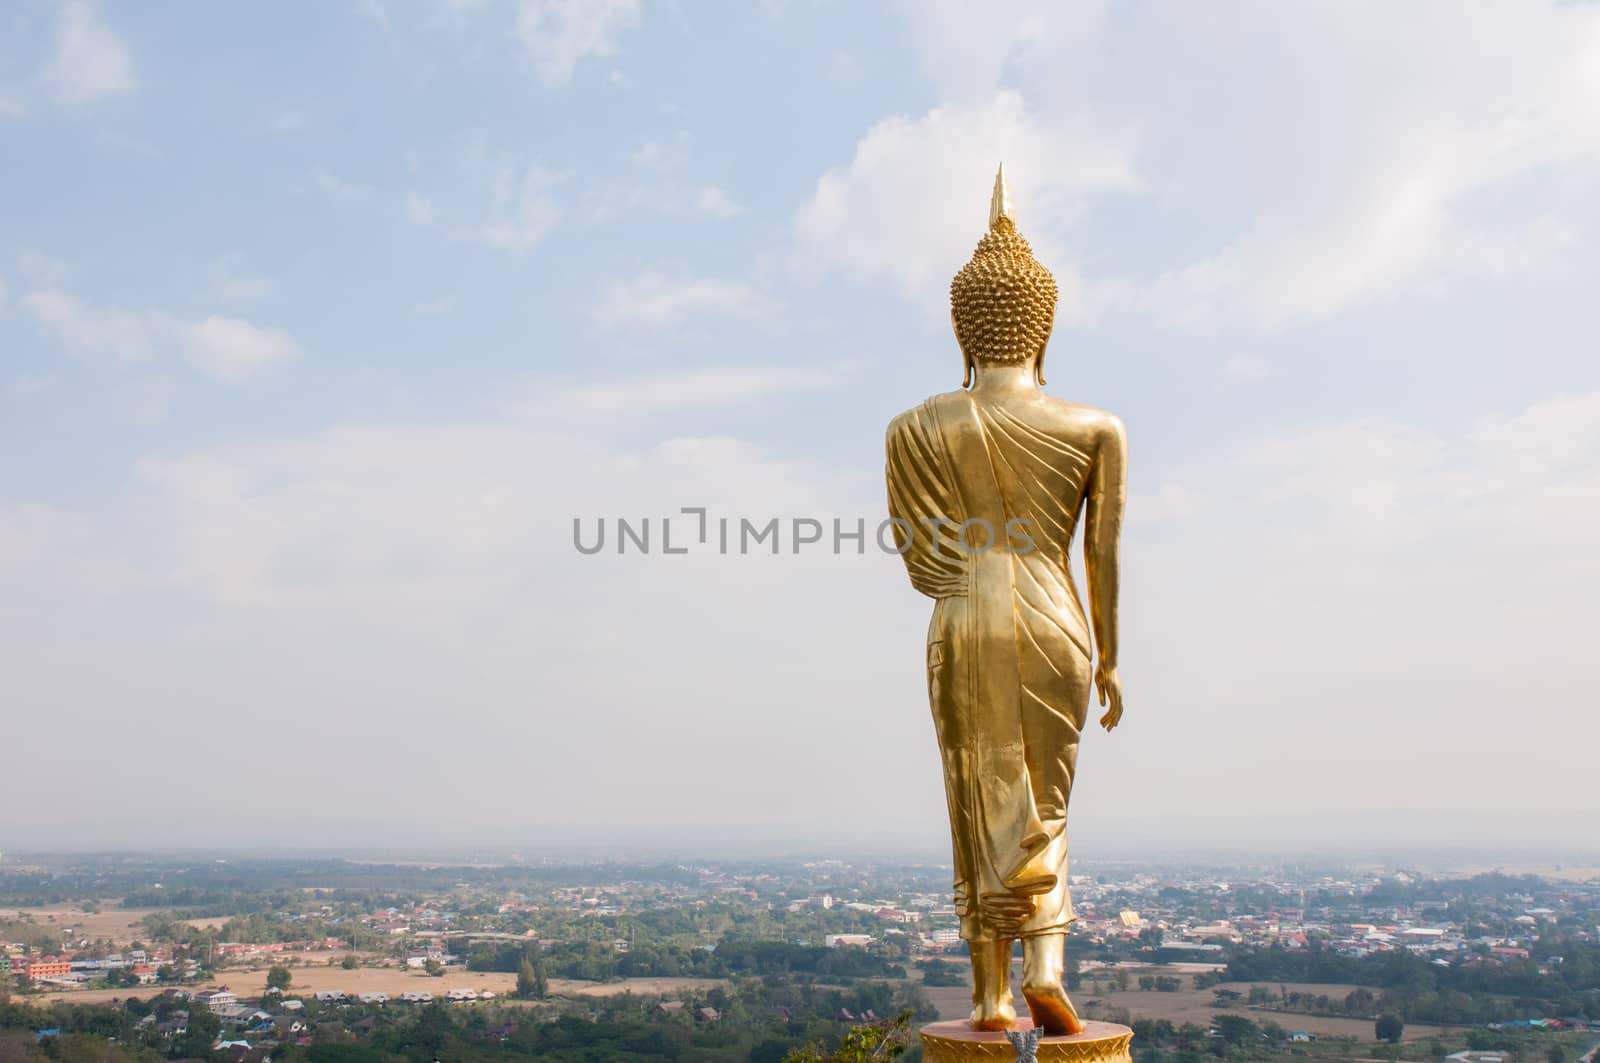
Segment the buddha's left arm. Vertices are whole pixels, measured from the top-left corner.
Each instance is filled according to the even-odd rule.
[[[1106,726],[1114,726],[1121,713],[1120,686],[1116,672],[1118,648],[1118,596],[1120,576],[1120,533],[1126,498],[1126,433],[1119,419],[1108,415],[1098,434],[1095,458],[1086,499],[1084,547],[1091,620],[1098,657],[1095,679],[1100,689],[1100,704],[1112,704]]]

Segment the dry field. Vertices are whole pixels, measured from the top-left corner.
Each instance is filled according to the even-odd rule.
[[[339,991],[353,996],[364,993],[384,993],[394,998],[405,992],[430,992],[440,997],[456,988],[487,989],[504,998],[515,989],[516,975],[496,972],[450,972],[439,978],[401,967],[365,967],[347,971],[338,965],[307,967],[291,966],[292,981],[289,996],[308,995],[321,991]],[[617,982],[599,983],[552,978],[549,986],[553,995],[569,997],[609,996],[629,992],[642,995],[670,995],[686,989],[699,991],[727,984],[717,979],[677,978],[636,978]],[[244,998],[258,996],[264,988],[268,966],[249,969],[231,969],[220,973],[217,981]],[[139,989],[65,991],[49,995],[47,999],[85,1003],[96,1003],[133,996],[148,996],[160,991],[154,987]]]
[[[141,934],[135,925],[146,916],[161,909],[123,909],[115,906],[120,902],[114,900],[100,902],[102,910],[95,914],[87,914],[75,905],[63,905],[26,909],[0,908],[0,921],[18,920],[30,915],[35,924],[55,932],[70,928],[79,935],[93,940],[102,938],[121,943],[137,940]]]
[[[1176,1026],[1188,1023],[1208,1026],[1215,1016],[1224,1012],[1244,1015],[1258,1022],[1273,1021],[1287,1030],[1303,1030],[1316,1036],[1348,1036],[1367,1043],[1375,1042],[1373,1021],[1364,1019],[1324,1017],[1269,1011],[1237,1004],[1224,1009],[1212,1008],[1213,990],[1184,989],[1176,992],[1130,990],[1093,993],[1086,986],[1072,996],[1084,1018],[1105,1018],[1107,1011],[1124,1008],[1134,1019],[1165,1019]],[[971,1011],[970,990],[965,987],[923,987],[943,1019],[963,1018]],[[1288,990],[1327,995],[1339,1000],[1355,987],[1290,983]],[[1442,1027],[1408,1023],[1405,1027],[1405,1041],[1424,1039],[1442,1032]],[[1225,983],[1218,987],[1248,994],[1251,983]],[[1130,972],[1136,985],[1140,973],[1168,973],[1159,967]],[[1016,1000],[1021,1004],[1020,986],[1014,984]]]

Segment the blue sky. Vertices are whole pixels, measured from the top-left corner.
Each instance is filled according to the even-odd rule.
[[[895,836],[937,850],[943,806],[919,673],[924,609],[891,557],[583,558],[570,548],[572,517],[665,515],[701,503],[731,515],[879,516],[882,427],[893,413],[960,380],[945,304],[948,281],[981,234],[995,163],[1006,161],[1025,234],[1064,292],[1047,364],[1053,392],[1117,411],[1133,440],[1123,661],[1130,716],[1115,736],[1090,735],[1075,814],[1087,839],[1305,845],[1308,824],[1329,841],[1558,842],[1599,809],[1578,751],[1600,739],[1584,665],[1599,574],[1588,532],[1600,514],[1600,324],[1592,309],[1600,138],[1600,9],[1588,4],[1370,5],[652,3],[647,0],[391,0],[264,7],[23,0],[0,25],[0,631],[6,650],[8,726],[26,749],[67,749],[88,780],[1,843],[136,841],[190,801],[176,789],[127,793],[106,780],[198,741],[218,765],[263,733],[298,753],[214,785],[215,819],[186,826],[184,839],[298,841],[756,837],[778,845]],[[8,802],[59,772],[60,763],[30,757],[0,777]],[[467,786],[504,815],[490,832],[436,798]],[[1486,766],[1515,787],[1461,787]],[[293,817],[333,806],[309,839]],[[615,774],[602,786],[576,749]]]

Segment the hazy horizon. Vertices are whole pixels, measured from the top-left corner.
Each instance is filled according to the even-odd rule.
[[[659,520],[702,506],[713,519],[881,521],[884,424],[896,413],[961,382],[947,287],[984,230],[995,164],[1005,162],[1021,229],[1061,288],[1047,390],[1120,414],[1131,438],[1119,664],[1128,710],[1117,732],[1085,734],[1069,827],[1077,860],[1124,846],[1560,848],[1594,836],[1593,602],[1600,598],[1600,324],[1592,293],[1600,262],[1600,5],[1522,3],[1304,6],[1051,4],[767,4],[688,9],[642,1],[446,0],[178,10],[72,0],[24,4],[0,28],[0,120],[10,193],[0,208],[0,846],[428,844],[515,839],[894,845],[935,852],[947,844],[945,797],[924,687],[928,608],[893,555],[829,551],[664,555]],[[655,521],[651,554],[579,553],[572,527],[602,518]]]

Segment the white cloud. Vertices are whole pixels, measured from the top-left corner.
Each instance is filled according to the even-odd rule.
[[[298,345],[284,330],[257,326],[241,319],[212,315],[199,322],[181,323],[176,328],[184,360],[200,371],[217,379],[235,381],[254,374],[271,365],[296,357],[300,352]]]
[[[540,402],[551,410],[581,416],[598,415],[608,417],[726,405],[830,387],[836,383],[839,375],[831,369],[817,368],[723,366],[664,372],[643,372],[600,383],[584,383],[558,388]]]
[[[512,252],[525,252],[540,242],[559,224],[563,213],[555,191],[570,175],[549,169],[538,160],[526,162],[491,150],[480,139],[470,139],[458,153],[465,175],[466,197],[445,197],[442,202],[433,195],[414,190],[407,192],[403,210],[409,224],[434,229],[450,239],[477,243]],[[467,197],[478,202],[464,205]]]
[[[114,307],[92,308],[77,297],[58,289],[42,289],[28,292],[18,300],[19,308],[41,327],[57,336],[69,351],[80,354],[107,355],[121,362],[128,363],[146,360],[157,353],[164,317],[155,311],[129,311]]]
[[[431,198],[415,192],[408,192],[405,203],[405,216],[408,222],[417,226],[428,227],[434,225],[437,219],[435,211]]]
[[[640,0],[518,0],[513,35],[523,46],[541,81],[550,86],[563,85],[570,81],[578,64],[585,58],[615,54],[621,33],[639,26],[640,18]]]
[[[467,763],[484,800],[521,809],[514,829],[558,828],[558,796],[582,784],[587,762],[549,758],[528,776],[527,748],[582,744],[602,712],[612,734],[607,764],[634,785],[585,797],[587,816],[633,815],[642,829],[667,829],[729,787],[755,794],[794,789],[843,729],[879,754],[878,772],[845,774],[807,801],[751,810],[768,833],[818,835],[857,807],[887,808],[872,827],[934,842],[944,825],[937,766],[922,702],[926,602],[908,590],[898,560],[878,554],[716,554],[717,517],[881,517],[881,481],[782,458],[728,435],[667,436],[621,446],[603,425],[638,427],[634,413],[691,405],[708,390],[729,402],[783,395],[808,381],[723,367],[647,377],[617,392],[594,391],[596,417],[577,425],[553,415],[586,395],[558,387],[543,407],[483,421],[336,424],[322,430],[149,456],[136,465],[140,507],[94,520],[30,502],[0,503],[0,628],[16,651],[7,694],[23,710],[50,700],[142,710],[138,727],[76,751],[92,789],[98,764],[146,752],[194,729],[218,700],[291,729],[312,724],[335,745],[360,735],[376,756],[399,755],[411,731],[373,722],[432,718],[446,701],[460,711],[435,737],[445,784],[464,782]],[[1329,844],[1357,842],[1377,810],[1433,805],[1514,707],[1523,732],[1564,736],[1519,751],[1519,767],[1544,779],[1549,838],[1581,827],[1597,808],[1573,752],[1600,740],[1593,715],[1571,713],[1571,691],[1585,689],[1592,601],[1600,586],[1589,533],[1600,516],[1600,395],[1584,392],[1440,431],[1369,417],[1264,437],[1145,482],[1170,482],[1130,505],[1124,580],[1122,666],[1129,713],[1117,736],[1086,735],[1083,792],[1073,794],[1080,841],[1156,816],[1185,832],[1209,815],[1244,814],[1256,834],[1344,818]],[[321,767],[288,766],[254,790],[247,780],[218,799],[233,823],[274,790],[273,816],[316,806],[328,789]],[[652,518],[652,557],[617,556],[614,536],[591,558],[573,550],[572,521]],[[688,506],[710,507],[709,552],[666,558],[659,519],[671,515],[674,545],[699,544]],[[1112,786],[1137,771],[1206,792],[1205,808],[1173,811],[1170,788]],[[1450,804],[1465,823],[1504,806],[1501,790],[1454,792]],[[404,781],[379,774],[355,782],[365,802],[405,801]],[[17,741],[32,741],[62,719],[19,711]],[[406,831],[459,831],[460,824],[422,808]],[[1386,780],[1381,792],[1349,787],[1350,763]],[[178,674],[157,649],[179,638],[192,653]],[[738,758],[783,734],[786,758]],[[1257,815],[1263,786],[1272,788],[1284,823]],[[806,643],[774,637],[773,608]],[[107,667],[63,668],[90,648]]]
[[[1342,767],[1354,762],[1385,781],[1382,799],[1397,808],[1438,807],[1437,790],[1461,764],[1483,755],[1485,736],[1505,727],[1506,706],[1514,704],[1519,729],[1588,743],[1600,737],[1592,717],[1573,722],[1570,691],[1585,689],[1592,600],[1600,591],[1591,535],[1600,513],[1600,392],[1540,401],[1514,414],[1485,416],[1468,428],[1426,429],[1396,418],[1365,417],[1312,425],[1253,440],[1186,467],[1146,472],[1146,492],[1129,501],[1123,674],[1131,705],[1148,715],[1141,752],[1117,750],[1097,770],[1110,777],[1152,753],[1183,787],[1208,778],[1208,802],[1217,809],[1249,808],[1263,786],[1281,794],[1300,815],[1334,815],[1353,800]],[[1593,803],[1557,779],[1576,778],[1556,743],[1535,751],[1521,769],[1548,780],[1548,814]],[[1183,754],[1217,726],[1218,715],[1185,707],[1226,705],[1229,762],[1254,765],[1246,774],[1186,763]],[[1475,817],[1504,795],[1453,797],[1458,816]],[[1275,756],[1290,734],[1295,756]]]
[[[551,191],[563,178],[535,162],[524,167],[519,177],[510,167],[499,168],[491,181],[491,210],[489,219],[477,228],[477,237],[488,245],[510,251],[525,251],[543,239],[558,223],[561,213]]]
[[[1093,53],[1109,5],[1103,0],[1066,4],[1045,0],[995,0],[978,9],[960,0],[897,0],[903,24],[910,35],[923,72],[947,102],[981,101],[1007,80],[1007,70],[1015,65],[1036,67],[1036,72],[1057,82],[1069,83],[1095,59]]]
[[[368,19],[387,32],[391,27],[390,15],[385,0],[354,0],[355,9],[361,16]]]
[[[37,250],[24,247],[16,251],[16,268],[23,278],[35,286],[48,287],[59,287],[64,284],[70,271],[67,263]]]
[[[0,117],[23,117],[26,113],[26,106],[19,97],[7,94],[0,94]]]
[[[28,292],[18,300],[19,308],[44,330],[56,336],[70,353],[87,356],[107,356],[123,364],[146,362],[170,350],[200,372],[219,380],[236,381],[299,354],[299,347],[285,331],[261,327],[244,320],[214,315],[198,321],[186,321],[158,309],[131,310],[115,307],[95,307],[60,289],[41,289]]]
[[[911,631],[926,621],[892,557],[829,552],[661,557],[662,528],[652,528],[652,557],[582,556],[573,547],[573,518],[674,516],[673,542],[692,542],[696,524],[679,507],[702,504],[734,519],[805,514],[826,521],[854,498],[854,484],[826,467],[787,459],[727,435],[663,437],[624,447],[601,432],[552,430],[548,418],[532,412],[502,419],[388,424],[345,422],[315,431],[145,456],[133,471],[139,504],[102,521],[0,502],[0,558],[19,558],[0,575],[0,628],[13,652],[5,687],[16,718],[8,738],[31,745],[77,720],[34,710],[46,703],[121,708],[74,753],[87,778],[111,777],[102,764],[155,755],[215,703],[296,731],[310,725],[335,746],[363,734],[374,757],[398,752],[410,727],[373,727],[375,720],[426,720],[448,699],[458,718],[433,739],[448,779],[469,761],[483,800],[497,805],[519,794],[517,829],[560,828],[556,800],[593,771],[583,758],[553,758],[533,776],[501,768],[526,764],[527,749],[579,746],[602,716],[619,736],[607,753],[609,768],[635,781],[622,791],[585,797],[585,813],[661,830],[729,786],[751,792],[794,785],[847,727],[855,741],[891,752],[885,769],[829,787],[829,815],[859,804],[893,772],[927,764],[919,744],[895,740],[917,698],[920,655],[909,637],[903,661],[864,672],[849,662],[886,629]],[[291,764],[272,779],[287,795],[271,804],[277,821],[323,802],[325,770]],[[746,814],[766,832],[807,827],[818,806],[761,799]],[[787,768],[734,755],[772,734],[773,720],[805,716],[809,725],[785,739]],[[783,601],[787,624],[810,631],[806,659],[832,662],[826,673],[796,658],[793,644],[750,618]],[[941,816],[936,770],[913,772],[911,820]],[[403,780],[378,772],[346,796],[364,803],[404,802]],[[235,829],[262,797],[248,779],[217,800]],[[879,704],[902,679],[907,712],[860,713],[861,697]],[[443,813],[407,816],[412,834],[450,829]],[[145,817],[164,799],[152,791],[130,803]],[[840,680],[856,682],[857,699],[826,696]],[[101,668],[64,668],[93,647]],[[171,645],[182,644],[188,665],[173,671]],[[637,793],[655,794],[641,819]],[[128,714],[144,717],[138,728],[119,728]]]
[[[609,186],[587,194],[586,213],[591,220],[598,222],[612,221],[633,211],[642,211],[674,219],[689,219],[707,218],[714,221],[725,221],[744,214],[745,207],[733,200],[725,190],[715,185],[694,186],[664,180],[621,186]],[[651,165],[656,169],[667,168],[663,163]]]
[[[349,202],[363,200],[371,194],[372,190],[370,186],[346,181],[319,166],[313,170],[312,179],[319,189],[332,200]]]
[[[1130,147],[1119,138],[1064,120],[1045,122],[1027,108],[1019,94],[1005,90],[977,103],[940,107],[917,119],[891,117],[878,122],[858,142],[851,162],[824,173],[794,222],[800,260],[804,266],[838,268],[858,277],[887,277],[909,298],[942,307],[950,277],[964,264],[986,229],[989,197],[998,163],[1004,162],[1019,215],[1019,228],[1062,287],[1061,316],[1092,314],[1097,297],[1077,283],[1075,267],[1053,238],[1092,193],[1132,188],[1134,181]]]
[[[95,6],[87,0],[68,0],[59,7],[54,52],[40,75],[56,102],[72,106],[81,106],[131,91],[135,85],[132,59],[127,48],[114,31],[101,20]]]
[[[1052,166],[1078,165],[1074,122],[1138,131],[1138,192],[1179,238],[1153,245],[1137,272],[1095,280],[1111,302],[1180,329],[1280,330],[1406,296],[1434,296],[1471,277],[1548,271],[1592,232],[1591,198],[1576,191],[1594,182],[1600,162],[1600,8],[1581,4],[1528,4],[1497,0],[1464,19],[1449,5],[1357,3],[1307,10],[1150,4],[1129,30],[1108,7],[1020,2],[980,12],[958,3],[905,3],[903,13],[923,68],[951,110],[973,106],[1001,84],[1020,90],[1034,108],[1023,132]],[[876,149],[906,188],[925,180],[880,125],[857,150]],[[1050,226],[1073,202],[1030,204],[1023,195],[1024,220]],[[1114,64],[1102,60],[1116,33],[1137,32],[1139,45]],[[1428,55],[1428,77],[1417,77],[1418,55]],[[1167,91],[1174,83],[1186,86],[1180,104]]]
[[[757,301],[755,290],[744,282],[706,277],[670,277],[654,271],[647,271],[630,281],[615,283],[592,313],[595,322],[603,327],[670,324],[690,315],[724,315],[749,311]]]
[[[696,208],[702,213],[717,219],[728,219],[743,213],[744,208],[732,200],[722,188],[710,184],[699,189],[695,197]]]
[[[634,164],[642,167],[654,169],[664,167],[674,156],[673,149],[667,148],[657,141],[648,141],[635,150],[630,157]]]

